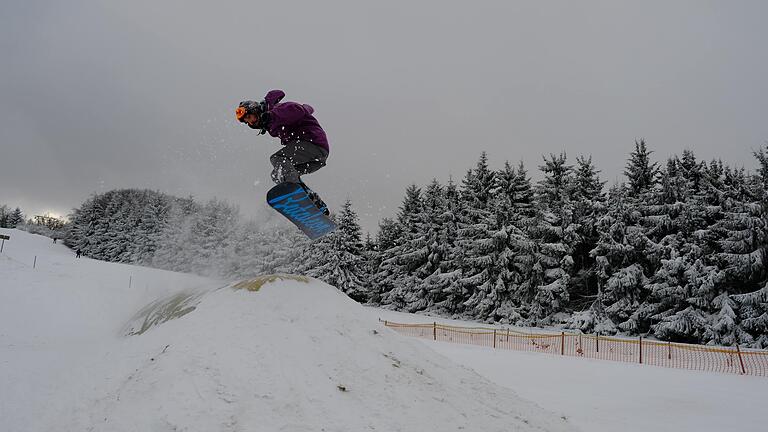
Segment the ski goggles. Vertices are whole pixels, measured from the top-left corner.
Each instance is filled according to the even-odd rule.
[[[244,118],[247,113],[247,111],[245,107],[241,106],[238,106],[235,112],[236,118],[238,121],[243,122]]]

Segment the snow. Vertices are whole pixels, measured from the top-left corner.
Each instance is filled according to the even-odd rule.
[[[75,258],[65,246],[51,244],[50,239],[13,230],[0,230],[12,236],[0,258],[0,414],[4,431],[95,430],[122,431],[211,431],[215,430],[282,431],[421,431],[425,430],[540,431],[577,430],[557,414],[519,397],[512,389],[497,385],[429,348],[417,340],[403,337],[380,325],[371,310],[362,307],[332,287],[315,280],[280,280],[265,284],[258,290],[236,289],[227,282],[145,268]],[[176,304],[184,304],[187,313],[180,313]],[[144,316],[165,317],[146,322]]]
[[[430,347],[449,358],[471,368],[492,381],[515,390],[521,396],[549,409],[560,412],[582,430],[640,432],[667,430],[701,432],[731,430],[765,430],[765,419],[761,409],[768,384],[768,379],[681,370],[586,359],[580,359],[530,353],[487,349],[446,343],[430,343]]]
[[[658,367],[545,354],[502,350],[476,346],[417,339],[435,351],[460,364],[472,369],[489,380],[514,390],[517,394],[565,417],[575,426],[585,431],[602,432],[694,431],[701,432],[732,430],[765,430],[765,421],[762,409],[764,396],[768,390],[768,379],[755,377],[671,369]],[[370,310],[383,320],[404,323],[430,323],[434,321],[448,325],[483,326],[479,324],[378,309]]]
[[[0,417],[3,431],[320,431],[533,430],[556,431],[676,431],[763,430],[761,403],[768,387],[768,379],[689,371],[427,341],[401,336],[384,327],[377,318],[400,322],[440,322],[460,325],[469,323],[362,307],[323,282],[286,279],[264,284],[259,290],[235,289],[229,282],[140,267],[75,258],[70,250],[43,237],[1,228],[0,233],[12,236],[0,257]]]

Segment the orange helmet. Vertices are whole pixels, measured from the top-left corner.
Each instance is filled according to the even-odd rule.
[[[248,114],[254,114],[261,115],[262,112],[266,111],[266,102],[262,101],[263,102],[249,101],[242,101],[236,109],[235,113],[237,121],[244,122],[244,117]]]

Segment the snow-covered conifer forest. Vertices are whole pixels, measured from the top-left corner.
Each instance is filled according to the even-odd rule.
[[[341,229],[312,244],[288,223],[274,227],[244,219],[233,205],[216,199],[203,203],[148,190],[122,189],[94,195],[72,212],[65,243],[92,258],[233,278],[276,272],[307,274],[337,287],[358,301],[403,311],[428,313],[448,317],[533,326],[560,326],[605,334],[647,335],[670,341],[768,347],[768,274],[766,270],[768,162],[768,147],[755,151],[756,170],[733,167],[720,160],[702,161],[691,150],[657,163],[643,140],[636,142],[626,162],[624,183],[606,184],[589,156],[570,158],[564,153],[544,156],[535,176],[522,163],[504,162],[501,169],[492,170],[485,152],[462,179],[409,186],[396,217],[381,220],[377,234],[363,237],[356,213],[348,200],[333,214]]]

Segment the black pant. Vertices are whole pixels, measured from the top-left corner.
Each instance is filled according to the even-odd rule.
[[[275,183],[291,182],[292,183],[299,183],[301,175],[308,174],[316,171],[326,165],[328,153],[325,149],[309,142],[299,141],[285,145],[282,149],[275,153],[269,158],[274,168],[271,175],[272,179]]]

